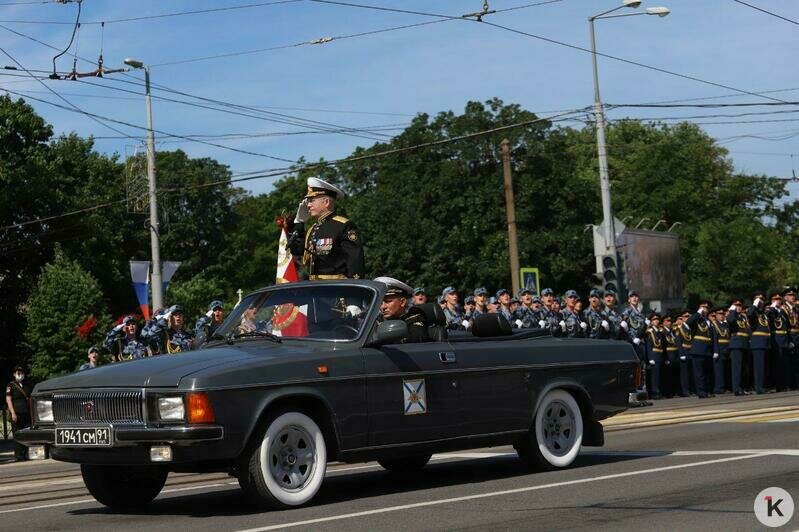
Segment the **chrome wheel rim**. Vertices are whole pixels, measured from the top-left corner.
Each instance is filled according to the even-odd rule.
[[[289,491],[297,491],[302,489],[310,479],[314,470],[316,462],[316,451],[313,438],[303,427],[291,425],[280,430],[270,443],[268,456],[270,473],[275,482],[283,489]]]
[[[570,407],[565,403],[559,400],[554,400],[548,404],[544,410],[541,422],[543,434],[543,440],[549,452],[556,456],[562,456],[568,453],[572,449],[575,440],[576,426],[575,416]]]

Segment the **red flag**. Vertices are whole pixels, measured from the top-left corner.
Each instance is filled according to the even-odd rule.
[[[307,305],[299,306],[287,303],[275,307],[272,319],[273,333],[280,336],[288,336],[303,337],[308,335]],[[277,224],[281,229],[278,247],[276,278],[276,284],[295,282],[299,281],[299,277],[294,259],[287,247],[287,231],[288,223],[284,212],[277,220]]]
[[[75,328],[77,335],[84,339],[86,339],[92,331],[98,324],[97,320],[94,315],[90,315],[82,324]]]

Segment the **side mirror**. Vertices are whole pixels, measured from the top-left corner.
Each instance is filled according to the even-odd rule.
[[[376,347],[383,345],[395,343],[399,343],[408,336],[408,327],[406,322],[402,320],[387,320],[380,323],[372,336],[372,340],[370,341],[370,345]]]

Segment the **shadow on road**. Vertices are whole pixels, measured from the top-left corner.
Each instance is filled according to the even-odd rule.
[[[461,459],[433,461],[420,471],[412,473],[397,473],[380,469],[348,472],[340,474],[330,471],[319,492],[307,508],[383,496],[410,493],[417,491],[463,485],[477,484],[529,475],[531,471],[524,469],[514,454],[487,458],[465,460]],[[95,515],[124,513],[134,515],[167,515],[197,517],[252,515],[264,512],[265,508],[246,502],[237,486],[228,489],[159,498],[142,510],[122,512],[104,507],[70,510],[71,515]],[[630,461],[669,454],[668,452],[629,454],[603,453],[580,455],[570,469],[579,469],[599,465]]]

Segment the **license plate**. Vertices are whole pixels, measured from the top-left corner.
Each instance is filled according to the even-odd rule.
[[[55,435],[55,446],[62,446],[91,447],[106,446],[112,446],[111,427],[92,427],[90,428],[56,428]]]

